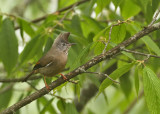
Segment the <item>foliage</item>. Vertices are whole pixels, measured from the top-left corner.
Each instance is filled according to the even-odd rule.
[[[82,65],[92,58],[109,50],[121,43],[150,24],[157,10],[160,5],[159,0],[83,0],[82,4],[77,4],[70,8],[60,12],[53,13],[51,12],[58,11],[79,1],[80,0],[58,0],[57,2],[40,0],[28,0],[28,2],[20,1],[14,1],[14,5],[8,4],[9,0],[0,1],[0,6],[4,3],[5,8],[1,10],[0,16],[0,112],[10,106],[32,93],[44,86],[43,80],[33,80],[28,83],[23,83],[15,82],[11,87],[9,83],[5,83],[1,81],[2,78],[9,79],[20,78],[26,75],[30,72],[34,65],[50,48],[55,38],[62,32],[70,32],[69,42],[78,43],[70,49],[68,57],[68,62],[66,66],[69,70],[64,71],[63,74],[67,73]],[[158,114],[160,110],[160,81],[159,77],[160,71],[159,65],[160,63],[160,59],[155,57],[144,56],[123,51],[117,55],[113,56],[111,59],[103,61],[90,68],[88,72],[96,72],[108,74],[111,79],[105,77],[101,75],[95,75],[91,73],[83,73],[77,76],[74,80],[79,80],[78,85],[67,82],[56,88],[49,94],[37,100],[17,111],[17,113],[22,113],[25,111],[31,113],[51,113],[74,114],[82,113],[86,114],[127,113],[144,113]],[[144,37],[128,46],[127,49],[149,54],[160,56],[160,39],[159,41],[160,31],[158,30]],[[53,76],[50,80],[50,82],[57,79]],[[105,44],[109,42],[109,43],[105,51]],[[114,83],[115,80],[120,82],[120,84]],[[92,83],[96,87],[90,88]],[[54,3],[56,9],[52,8]],[[41,16],[46,18],[41,19]],[[6,7],[10,9],[5,10]],[[156,22],[159,22],[159,18]],[[133,102],[137,99],[137,102]]]

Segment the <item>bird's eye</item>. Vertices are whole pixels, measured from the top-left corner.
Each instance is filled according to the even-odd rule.
[[[65,43],[62,43],[62,46],[65,46]]]

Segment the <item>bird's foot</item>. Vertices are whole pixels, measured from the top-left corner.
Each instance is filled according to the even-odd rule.
[[[46,83],[45,85],[46,88],[49,92],[51,89]]]
[[[45,86],[48,91],[52,90],[51,89],[48,85],[46,81],[45,77],[44,75],[44,80]]]
[[[67,77],[60,73],[59,73],[66,82],[68,80]]]
[[[59,73],[65,81],[67,81],[71,83],[76,84],[80,81],[79,80],[75,81],[69,79],[65,76],[63,74]]]

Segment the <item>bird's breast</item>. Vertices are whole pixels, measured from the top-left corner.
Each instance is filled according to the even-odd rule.
[[[41,69],[40,70],[39,72],[44,75],[50,77],[54,76],[59,73],[64,69],[67,62],[67,55],[65,54],[55,54],[53,57],[57,59],[54,59],[53,64],[52,64],[47,67],[45,67]]]

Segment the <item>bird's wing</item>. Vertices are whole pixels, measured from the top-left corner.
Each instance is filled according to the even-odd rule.
[[[52,56],[43,56],[36,64],[33,69],[34,70],[36,70],[43,67],[47,67],[50,66],[50,65],[55,63],[56,61],[54,57]]]

